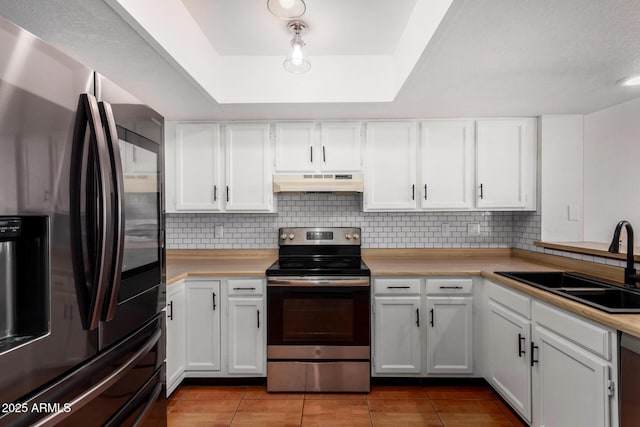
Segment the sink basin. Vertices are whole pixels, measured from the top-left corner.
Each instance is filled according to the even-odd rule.
[[[558,290],[581,289],[589,290],[594,289],[605,289],[613,286],[593,279],[564,272],[497,272],[497,274],[530,284],[534,286]]]
[[[624,289],[603,289],[599,290],[584,291],[580,290],[568,290],[563,292],[581,302],[590,303],[591,306],[613,313],[640,313],[640,294],[635,292]]]
[[[565,272],[497,272],[495,273],[555,294],[610,313],[640,313],[640,291],[625,289],[619,286],[600,281],[597,279]]]

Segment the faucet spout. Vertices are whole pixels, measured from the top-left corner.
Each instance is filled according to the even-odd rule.
[[[626,266],[624,272],[624,282],[626,287],[636,288],[636,283],[640,280],[640,276],[636,275],[634,253],[634,234],[632,225],[627,220],[621,220],[616,226],[612,240],[608,250],[611,253],[619,253],[619,240],[622,227],[625,227],[627,234],[627,249]]]

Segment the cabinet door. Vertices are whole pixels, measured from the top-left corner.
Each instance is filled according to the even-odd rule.
[[[489,338],[486,343],[488,362],[488,379],[497,390],[525,420],[531,421],[531,373],[529,355],[530,357],[530,321],[492,301],[489,301],[488,324],[488,332]]]
[[[185,352],[186,348],[185,335],[185,323],[186,319],[184,283],[178,283],[167,287],[167,306],[166,311],[167,317],[166,358],[167,380],[167,395],[171,394],[179,384],[184,374],[185,368]]]
[[[535,119],[505,120],[478,120],[477,125],[477,207],[489,209],[535,209],[535,192],[536,158]]]
[[[176,210],[201,211],[211,211],[220,209],[220,202],[222,195],[222,189],[220,185],[220,169],[221,161],[219,135],[219,125],[203,123],[180,123],[176,127]]]
[[[228,353],[229,361],[228,372],[240,374],[264,374],[265,369],[265,340],[264,335],[265,322],[263,304],[263,298],[228,297]]]
[[[227,211],[273,211],[272,164],[269,137],[269,124],[231,124],[226,126],[226,179],[225,198]]]
[[[472,317],[472,297],[426,297],[426,317],[424,321],[427,328],[427,373],[473,373],[473,340]]]
[[[375,373],[393,373],[400,374],[421,372],[421,345],[420,322],[425,320],[420,317],[420,297],[374,297],[374,342],[373,357]]]
[[[193,281],[187,283],[186,290],[187,319],[186,324],[186,369],[201,371],[220,371],[220,303],[220,281]]]
[[[357,172],[362,170],[362,146],[361,123],[357,122],[325,122],[320,124],[320,140],[318,161],[321,162],[321,170],[327,172]]]
[[[417,189],[416,184],[416,147],[415,124],[410,122],[376,122],[368,124],[366,136],[365,188],[364,190],[365,210],[414,210],[416,206]]]
[[[473,165],[474,154],[473,121],[430,121],[422,122],[420,148],[420,169],[421,173],[420,190],[420,199],[421,207],[427,209],[469,209],[473,207],[474,172]]]
[[[610,426],[610,398],[607,392],[609,376],[609,368],[606,362],[540,326],[535,326],[532,340],[539,347],[534,350],[534,360],[538,360],[533,369],[533,426]]]
[[[275,168],[276,172],[315,172],[315,162],[321,153],[314,152],[315,138],[315,123],[305,122],[297,123],[277,123],[275,126]]]

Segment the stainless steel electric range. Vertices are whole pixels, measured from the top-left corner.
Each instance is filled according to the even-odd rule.
[[[267,269],[267,391],[356,392],[370,391],[370,271],[361,260],[361,232],[359,228],[281,228],[279,232],[279,260]]]

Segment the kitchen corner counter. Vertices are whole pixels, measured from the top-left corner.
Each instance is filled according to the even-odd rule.
[[[220,277],[235,276],[250,276],[263,277],[267,268],[277,259],[277,250],[168,250],[166,254],[166,281],[168,285],[188,277],[216,276]]]
[[[512,249],[363,249],[363,259],[371,271],[372,276],[481,276],[606,326],[640,337],[640,315],[632,314],[610,314],[496,274],[495,271],[577,271],[611,280],[615,276],[622,276],[621,268],[601,265],[573,259]],[[167,286],[188,277],[198,277],[213,276],[221,277],[244,276],[264,277],[266,269],[278,258],[277,250],[168,250],[166,256]]]
[[[510,249],[490,249],[460,250],[452,249],[450,250],[417,250],[396,252],[392,250],[368,251],[363,255],[364,262],[370,268],[372,276],[419,275],[479,275],[484,271],[514,271],[518,270],[539,271],[557,270],[558,269],[512,256]]]

